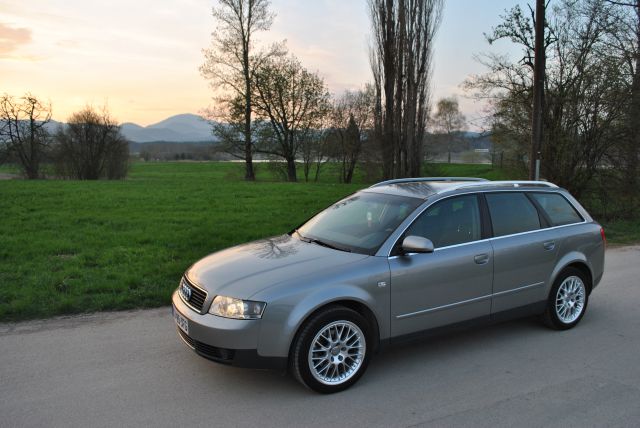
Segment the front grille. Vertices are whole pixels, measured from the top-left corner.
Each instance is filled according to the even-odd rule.
[[[178,332],[183,340],[187,343],[187,345],[196,350],[200,354],[214,361],[222,363],[231,364],[232,361],[235,355],[235,351],[230,349],[220,348],[200,342],[192,338],[178,328]]]
[[[179,294],[182,300],[189,306],[196,311],[201,312],[206,298],[207,296],[207,292],[196,286],[185,278],[184,276],[181,281],[180,288],[181,288],[185,285],[190,288],[191,291],[189,299],[181,292]]]

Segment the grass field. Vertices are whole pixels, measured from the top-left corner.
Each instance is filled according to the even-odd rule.
[[[328,167],[319,183],[288,183],[275,181],[265,165],[258,166],[258,182],[244,183],[241,163],[179,163],[139,163],[133,165],[129,179],[122,181],[56,181],[0,180],[0,320],[17,320],[75,313],[167,305],[181,275],[189,265],[206,254],[232,245],[287,232],[314,213],[338,199],[367,185],[359,173],[353,185],[336,184],[336,171]],[[441,165],[429,167],[429,174],[476,176],[498,179],[510,178],[507,173],[487,165]]]

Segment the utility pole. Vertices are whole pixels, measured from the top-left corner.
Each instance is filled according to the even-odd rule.
[[[545,0],[536,0],[535,25],[535,47],[534,70],[533,102],[532,125],[532,135],[530,159],[530,167],[529,178],[532,180],[539,180],[540,176],[540,162],[543,132],[544,85],[545,77],[545,60],[546,55],[544,41],[545,5]]]

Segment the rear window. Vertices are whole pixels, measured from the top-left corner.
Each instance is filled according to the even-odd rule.
[[[525,194],[516,192],[505,192],[503,193],[490,193],[486,194],[486,198],[491,217],[494,236],[502,236],[534,230],[540,229],[540,220],[537,210]]]
[[[570,203],[561,195],[557,193],[531,193],[532,196],[548,216],[553,226],[557,226],[582,222],[583,220]]]

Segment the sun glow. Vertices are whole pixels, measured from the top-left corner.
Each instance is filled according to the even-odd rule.
[[[215,30],[210,11],[215,2],[211,0],[171,0],[160,2],[149,0],[99,2],[92,0],[42,0],[14,1],[0,0],[0,91],[19,96],[28,91],[52,104],[54,119],[64,121],[73,112],[89,104],[108,107],[117,120],[147,125],[179,113],[198,113],[211,104],[212,91],[197,70],[203,59],[201,50],[209,45],[211,31]],[[286,39],[288,48],[311,70],[320,72],[333,92],[359,88],[370,79],[368,56],[369,19],[366,0],[328,0],[322,1],[272,0],[271,8],[277,15],[270,32],[258,35],[262,42],[269,43]],[[434,79],[434,98],[460,93],[459,85],[469,73],[482,70],[472,59],[472,53],[483,49],[482,33],[497,23],[499,13],[512,5],[513,1],[501,0],[484,9],[467,1],[453,0],[447,4],[436,48]],[[487,19],[470,20],[473,7]],[[463,111],[476,108],[462,98]],[[474,42],[460,43],[466,37]]]

